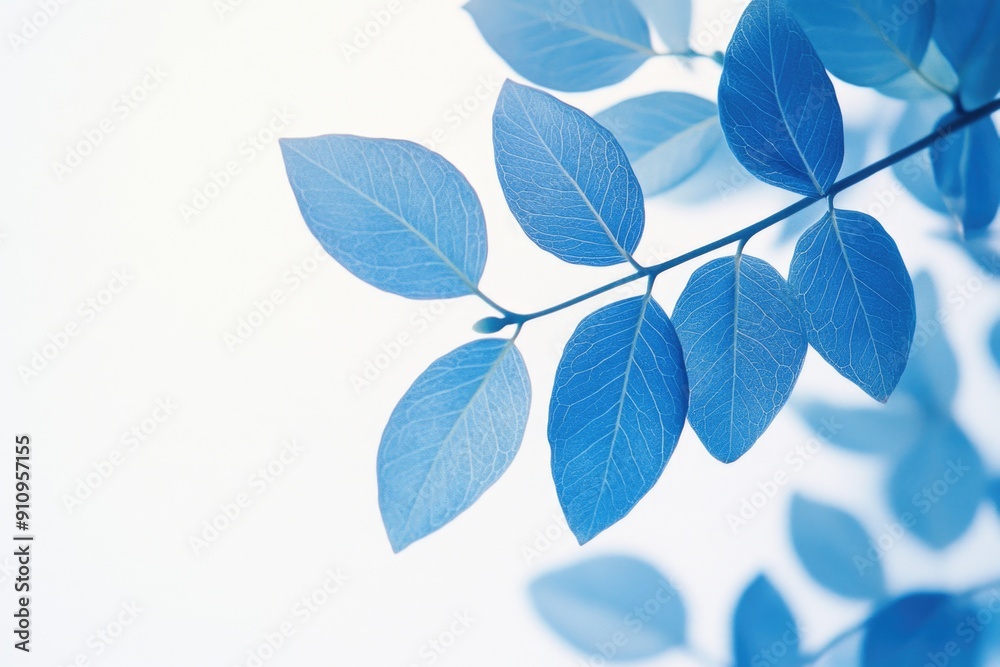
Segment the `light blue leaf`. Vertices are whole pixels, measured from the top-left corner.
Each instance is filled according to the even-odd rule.
[[[767,183],[807,196],[824,196],[837,177],[844,159],[844,136],[842,115],[833,86],[820,59],[802,29],[788,12],[781,0],[752,0],[739,22],[726,54],[718,96],[719,111],[724,134],[735,156],[754,176]]]
[[[934,2],[915,0],[904,8],[898,0],[827,0],[820,2],[813,0],[787,0],[788,7],[803,27],[826,67],[838,78],[859,86],[874,86],[886,83],[910,71],[917,69],[928,47],[934,23]]]
[[[716,105],[709,101],[686,93],[660,92],[624,101],[596,115],[595,119],[614,133],[627,155],[646,196],[662,193],[682,183],[706,163],[720,144],[722,138]]]
[[[634,0],[635,5],[644,15],[668,48],[673,53],[683,53],[689,49],[689,40],[692,17],[692,5],[691,0]]]
[[[683,427],[687,407],[688,391],[681,347],[670,321],[659,305],[649,295],[621,301],[603,308],[584,319],[573,334],[558,365],[550,404],[548,434],[552,450],[552,470],[557,492],[569,525],[582,545],[626,515],[657,481],[676,445]]]
[[[958,74],[961,82],[961,95],[963,103],[970,109],[987,103],[1000,91],[1000,41],[996,38],[1000,31],[1000,5],[994,0],[949,0],[939,4],[934,30],[934,38]]]
[[[601,556],[539,577],[530,584],[530,594],[537,612],[556,633],[581,652],[596,656],[604,661],[623,661],[645,659],[684,644],[686,619],[684,605],[679,593],[660,572],[646,562],[627,556]]]
[[[939,315],[940,306],[934,282],[930,274],[924,271],[916,275],[913,280],[915,295],[917,326],[907,366],[900,383],[900,389],[914,395],[922,404],[924,413],[951,414],[951,406],[957,392],[959,381],[958,363]]]
[[[440,299],[475,293],[485,265],[487,250],[485,219],[477,195],[462,174],[441,156],[411,142],[340,135],[331,135],[312,138],[279,140],[288,176],[306,224],[325,250],[351,273],[380,289],[414,299]]]
[[[989,496],[999,513],[1000,511],[1000,478],[996,478],[990,483],[989,490]]]
[[[931,149],[926,149],[893,165],[892,170],[898,181],[919,201],[932,210],[941,213],[948,213],[948,209],[937,188],[931,163]],[[951,105],[943,98],[935,98],[921,103],[908,106],[892,134],[890,138],[890,151],[895,152],[902,149],[929,134],[935,127],[939,119],[949,111]],[[886,207],[896,202],[894,199],[882,205]]]
[[[775,269],[760,259],[744,255],[714,260],[695,271],[679,299],[672,319],[683,347],[690,386],[689,422],[711,454],[723,463],[731,463],[745,454],[762,434],[787,401],[800,372],[808,346],[798,306],[785,281]]]
[[[793,615],[781,595],[764,575],[760,575],[744,591],[736,607],[733,624],[733,647],[736,667],[759,667],[764,663],[771,667],[797,667],[800,663],[799,645],[800,641],[799,631]]]
[[[440,528],[473,504],[505,471],[519,448],[525,429],[530,402],[530,383],[524,363],[512,340],[482,339],[463,346],[436,360],[414,383],[396,406],[385,428],[378,454],[379,505],[390,542],[396,552]]]
[[[889,484],[890,505],[902,524],[931,548],[942,549],[959,539],[971,525],[986,491],[986,477],[980,456],[961,428],[949,418],[939,418],[925,424],[920,441],[898,464],[892,474]]]
[[[642,193],[625,153],[611,132],[582,112],[541,91],[507,81],[501,91],[493,119],[494,148],[498,174],[508,205],[527,235],[543,249],[570,263],[598,266],[609,266],[627,261],[639,242],[644,226],[644,203]]]
[[[792,542],[798,558],[811,576],[819,583],[833,592],[848,598],[872,599],[881,597],[885,592],[884,576],[880,560],[869,562],[866,555],[873,545],[867,532],[853,516],[839,509],[814,502],[800,496],[795,496],[792,501],[790,525]],[[859,567],[856,559],[864,559],[865,567]]]
[[[849,451],[891,457],[898,457],[910,451],[919,440],[923,431],[924,417],[919,404],[911,397],[898,392],[890,398],[886,405],[874,409],[862,408],[851,408],[819,402],[809,402],[797,407],[802,417],[822,440]]]
[[[920,592],[907,595],[891,602],[878,612],[869,622],[862,649],[862,667],[904,667],[940,664],[950,667],[977,667],[980,650],[981,634],[973,631],[966,621],[970,613],[974,616],[977,610],[969,608],[948,594],[933,592]],[[959,651],[946,652],[951,643]]]
[[[877,91],[887,96],[905,100],[928,100],[932,98],[950,103],[950,98],[958,88],[959,83],[957,74],[932,39],[917,71],[910,71],[884,84],[876,86]]]
[[[931,154],[935,180],[948,209],[967,235],[984,230],[994,219],[1000,206],[1000,138],[991,118],[987,118],[942,139]],[[946,125],[954,116],[948,116],[941,122]]]
[[[1000,365],[1000,321],[994,324],[994,325],[990,334],[990,349],[994,360],[999,367]]]
[[[915,328],[915,308],[912,284],[895,242],[875,219],[863,213],[836,209],[804,233],[796,247],[790,271],[789,282],[802,301],[810,343],[836,370],[879,401],[885,402],[895,388],[906,365]]]
[[[516,72],[535,84],[557,90],[571,92],[591,90],[623,81],[652,55],[648,24],[630,0],[471,0],[465,7],[488,43]]]

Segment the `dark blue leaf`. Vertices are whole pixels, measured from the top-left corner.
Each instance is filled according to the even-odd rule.
[[[673,320],[684,351],[690,387],[689,421],[710,453],[724,463],[733,462],[749,450],[785,404],[799,375],[808,346],[798,306],[785,281],[775,269],[760,259],[745,255],[714,260],[695,271],[678,301]]]
[[[916,199],[929,208],[940,213],[948,213],[948,209],[938,190],[934,177],[930,154],[932,149],[927,149],[893,165],[892,169],[896,178]],[[909,105],[890,137],[890,150],[894,152],[902,149],[929,134],[935,127],[939,119],[948,112],[950,106],[944,98],[935,98],[921,103]],[[891,200],[881,204],[886,208],[896,202],[894,195]]]
[[[806,196],[824,195],[836,179],[844,159],[844,137],[842,116],[833,86],[820,59],[801,28],[788,12],[781,0],[752,0],[739,22],[726,55],[718,96],[722,128],[731,149],[741,164],[762,181]]]
[[[591,90],[623,81],[652,55],[648,24],[630,0],[472,0],[464,7],[472,16],[487,42],[515,71],[533,83],[549,88],[569,92]]]
[[[933,420],[925,424],[919,442],[896,466],[889,483],[890,505],[902,524],[931,548],[943,549],[961,537],[971,525],[986,491],[986,476],[980,456],[961,428],[947,417]]]
[[[494,149],[498,174],[508,205],[527,235],[539,246],[567,262],[596,266],[605,266],[626,262],[638,243],[644,227],[644,205],[642,193],[625,153],[611,132],[582,112],[541,91],[508,81],[502,89],[493,118]]]
[[[644,15],[668,48],[673,53],[683,53],[689,49],[689,40],[692,15],[692,5],[691,0],[634,0],[634,4]]]
[[[1000,365],[1000,320],[993,327],[990,336],[990,348],[993,358],[999,367]]]
[[[800,496],[794,496],[792,503],[790,524],[792,542],[799,559],[805,568],[816,581],[837,594],[850,598],[868,599],[881,597],[885,592],[884,576],[880,560],[869,562],[866,553],[873,548],[869,535],[854,517],[841,510],[808,500]],[[859,558],[865,563],[859,567]]]
[[[891,602],[869,621],[862,649],[862,667],[923,667],[927,665],[938,665],[950,667],[977,667],[980,650],[981,633],[976,632],[967,620],[970,614],[975,615],[975,610],[944,593],[921,592],[908,595]]]
[[[530,402],[530,383],[522,358],[512,340],[482,339],[465,345],[436,360],[415,382],[396,406],[383,433],[377,461],[380,509],[392,547],[398,552],[413,542],[439,529],[474,503],[505,471],[519,448],[525,429]]]
[[[305,222],[326,251],[354,275],[383,290],[414,299],[448,298],[475,293],[487,256],[486,228],[482,208],[472,187],[456,168],[439,155],[410,142],[339,135],[331,135],[305,139],[282,139],[280,143],[289,179]]]
[[[557,368],[549,413],[548,437],[552,448],[552,470],[558,495],[570,527],[582,545],[626,515],[657,481],[681,434],[687,407],[688,391],[681,347],[670,321],[659,305],[648,296],[629,299],[607,306],[585,318],[573,333]]]
[[[810,343],[831,365],[877,400],[885,402],[895,388],[906,365],[915,328],[915,308],[912,284],[895,242],[875,219],[863,213],[838,209],[826,214],[822,220],[805,232],[797,244],[790,271],[789,282],[802,301]]]
[[[940,3],[935,22],[934,37],[944,54],[959,75],[962,100],[969,109],[989,102],[1000,90],[1000,40],[996,38],[1000,31],[1000,5],[994,0],[949,0],[945,3]]]
[[[994,220],[1000,207],[1000,138],[991,118],[987,118],[941,140],[931,154],[935,180],[949,211],[960,224],[967,235],[983,230]],[[942,120],[942,125],[952,120],[953,115]]]
[[[920,405],[913,398],[898,392],[890,398],[886,405],[874,409],[862,408],[851,408],[819,402],[807,403],[797,408],[800,413],[821,439],[849,451],[893,457],[897,457],[911,450],[921,436],[924,420]]]
[[[535,607],[542,618],[564,639],[580,651],[608,661],[636,660],[650,657],[685,643],[685,610],[680,594],[659,571],[647,563],[628,556],[603,556],[543,575],[531,583],[530,592]]]
[[[847,82],[861,86],[873,86],[886,83],[910,71],[917,69],[928,47],[934,23],[934,2],[915,0],[904,7],[898,0],[787,0],[790,10],[802,25],[825,65],[835,76]]]
[[[664,192],[682,183],[707,162],[722,141],[716,105],[708,100],[684,93],[660,92],[624,101],[596,115],[595,119],[613,132],[625,151],[645,194],[650,196]]]
[[[736,607],[733,624],[733,640],[735,667],[759,667],[763,664],[773,667],[796,667],[800,664],[799,651],[800,636],[794,617],[780,594],[766,577],[762,575],[756,578],[743,593]]]
[[[958,388],[959,380],[958,362],[939,316],[940,307],[933,278],[926,272],[920,272],[913,280],[915,294],[917,325],[909,359],[900,383],[900,388],[916,397],[922,403],[925,412],[949,413]]]

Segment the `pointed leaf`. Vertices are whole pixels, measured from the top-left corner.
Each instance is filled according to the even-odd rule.
[[[484,339],[463,346],[438,359],[417,379],[396,406],[385,428],[378,454],[379,505],[390,541],[395,552],[442,527],[474,503],[505,471],[519,448],[525,429],[530,402],[530,383],[522,358],[512,340]]]
[[[495,155],[498,174],[508,205],[527,235],[542,248],[568,262],[593,266],[606,266],[625,262],[638,244],[644,225],[644,204],[641,190],[624,151],[609,131],[584,113],[541,91],[508,81],[502,89],[493,118]]]
[[[885,592],[884,576],[880,560],[869,562],[866,556],[873,544],[869,535],[856,519],[842,510],[811,501],[801,496],[794,496],[792,503],[790,524],[793,545],[799,559],[805,568],[816,581],[830,590],[845,597],[865,599],[881,597]],[[858,567],[858,559],[863,559],[864,567]]]
[[[907,595],[891,602],[869,621],[862,649],[862,667],[917,666],[940,664],[950,667],[977,667],[980,648],[980,632],[974,632],[966,620],[978,611],[943,593],[921,592]]]
[[[565,640],[582,652],[601,656],[604,660],[619,661],[645,659],[685,643],[685,609],[679,593],[660,572],[646,562],[627,556],[601,556],[542,576],[533,581],[530,587],[532,601],[540,616]]]
[[[692,5],[691,0],[634,0],[636,6],[646,17],[671,53],[681,53],[689,50],[689,40],[692,17]]]
[[[926,0],[912,2],[903,7],[898,0],[827,0],[821,3],[814,0],[787,0],[790,11],[802,25],[825,65],[835,76],[849,83],[861,86],[873,86],[886,83],[907,72],[917,69],[928,47],[934,23],[934,3]]]
[[[745,168],[762,181],[806,196],[823,196],[835,181],[844,159],[844,133],[841,112],[833,86],[820,59],[802,29],[791,16],[781,0],[752,0],[739,22],[726,55],[718,97],[723,132],[734,154]]]
[[[793,615],[781,595],[767,578],[762,575],[756,578],[743,593],[736,607],[733,624],[733,646],[736,667],[759,667],[762,663],[774,667],[796,667],[800,664],[799,641],[799,631]]]
[[[935,180],[949,211],[960,224],[967,235],[985,229],[995,218],[1000,207],[1000,138],[991,118],[986,118],[941,140],[931,154]],[[942,120],[942,125],[952,121],[953,115]]]
[[[484,268],[487,252],[485,220],[477,195],[462,174],[441,156],[411,142],[340,135],[330,135],[305,139],[281,139],[280,144],[290,182],[307,225],[326,251],[350,272],[379,289],[415,299],[449,298],[474,293]]]
[[[1000,43],[996,36],[1000,33],[1000,5],[994,0],[950,0],[946,3],[939,3],[934,30],[934,39],[959,75],[962,101],[970,109],[986,103],[992,99],[1000,89]]]
[[[823,219],[804,233],[797,245],[790,270],[789,283],[802,301],[810,343],[831,365],[877,400],[885,402],[895,388],[906,365],[915,328],[915,308],[912,284],[896,244],[875,219],[863,213],[838,209],[826,214]]]
[[[569,524],[581,545],[626,515],[657,481],[676,445],[684,423],[688,394],[681,347],[670,321],[658,304],[647,295],[618,302],[589,315],[575,330],[561,358],[557,371],[550,405],[548,435],[552,450],[552,471],[561,504]]]
[[[562,0],[471,0],[465,7],[488,43],[515,71],[533,83],[552,89],[570,92],[591,90],[623,81],[652,55],[648,24],[630,0],[577,0],[569,2]]]
[[[660,92],[624,101],[596,115],[594,119],[612,131],[626,152],[645,195],[650,196],[664,192],[682,183],[708,161],[720,144],[722,138],[716,105],[708,100],[684,93]]]
[[[799,375],[808,346],[798,306],[785,281],[775,269],[760,259],[744,255],[714,260],[698,269],[692,276],[677,303],[673,320],[684,351],[690,387],[689,421],[710,453],[723,463],[731,463],[749,450],[785,404]]]

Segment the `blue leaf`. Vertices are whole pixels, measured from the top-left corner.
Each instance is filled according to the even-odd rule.
[[[759,667],[762,663],[771,667],[797,667],[800,663],[799,651],[800,635],[795,619],[781,595],[766,577],[762,575],[756,578],[743,593],[736,607],[733,624],[733,640],[735,667]]]
[[[735,156],[754,176],[767,183],[807,196],[823,196],[835,181],[844,159],[844,136],[842,116],[833,86],[821,61],[802,30],[780,0],[752,0],[740,20],[726,55],[718,96],[720,115],[724,134]]]
[[[679,593],[660,572],[646,562],[627,556],[604,556],[591,559],[564,569],[548,573],[532,581],[530,595],[538,613],[559,635],[577,649],[607,661],[622,661],[648,658],[685,643],[685,608]]]
[[[923,404],[924,412],[931,413],[949,414],[959,385],[959,374],[957,358],[949,342],[939,315],[940,307],[933,278],[926,272],[921,272],[913,279],[916,306],[917,326],[907,367],[901,379],[900,388],[916,397]]]
[[[552,470],[558,495],[570,527],[582,545],[626,515],[657,481],[680,437],[687,407],[688,391],[681,347],[670,321],[659,305],[648,296],[629,299],[607,306],[585,318],[573,333],[558,365],[550,404],[548,434],[552,450]]]
[[[644,225],[644,205],[642,193],[625,153],[611,132],[582,112],[541,91],[508,81],[502,88],[493,118],[495,155],[498,174],[508,205],[527,235],[543,249],[570,263],[594,266],[609,266],[627,261],[638,244]]]
[[[849,451],[891,457],[897,457],[911,450],[921,436],[924,420],[920,405],[908,395],[897,393],[892,396],[886,405],[874,409],[860,408],[851,408],[819,402],[806,403],[797,408],[803,418],[823,440]]]
[[[918,70],[912,70],[884,84],[875,87],[879,92],[890,97],[906,100],[927,100],[932,99],[950,102],[951,97],[958,88],[958,76],[933,40],[929,44]]]
[[[790,271],[789,282],[802,300],[810,343],[838,371],[876,399],[885,402],[895,388],[906,365],[915,328],[915,308],[912,284],[895,242],[875,219],[863,213],[836,209],[826,214],[822,220],[805,232],[797,244]]]
[[[630,0],[471,0],[464,8],[470,13],[487,42],[515,71],[535,84],[557,90],[572,92],[591,90],[623,81],[652,55],[648,24]]]
[[[808,500],[800,496],[795,496],[792,502],[790,523],[792,542],[797,555],[805,568],[816,581],[833,592],[849,598],[871,599],[881,597],[886,591],[881,561],[876,560],[873,565],[865,560],[865,567],[858,567],[857,559],[865,559],[872,545],[869,535],[854,517],[841,510]]]
[[[926,423],[919,442],[896,466],[889,483],[890,505],[902,524],[931,548],[943,549],[961,537],[971,525],[986,491],[986,476],[980,456],[961,428],[949,418],[940,418]]]
[[[624,101],[596,115],[595,119],[614,133],[627,155],[646,196],[662,193],[682,183],[707,162],[722,141],[716,105],[708,100],[684,93],[660,92]]]
[[[993,358],[998,366],[1000,366],[1000,320],[993,327],[990,336],[990,348]]]
[[[441,156],[411,142],[340,135],[331,135],[312,138],[279,140],[288,176],[306,224],[326,251],[354,275],[382,290],[416,299],[440,299],[475,293],[486,262],[487,246],[485,220],[477,195],[462,174]]]
[[[925,0],[912,2],[904,8],[898,0],[827,0],[820,2],[813,0],[787,0],[788,7],[802,25],[824,64],[836,77],[859,86],[874,86],[886,83],[910,71],[917,69],[927,50],[934,24],[934,3]]]
[[[711,454],[723,463],[731,463],[745,454],[762,434],[787,401],[800,372],[808,346],[798,306],[785,281],[775,269],[760,259],[744,255],[718,259],[708,263],[694,273],[679,299],[673,317],[678,336],[684,349],[690,388],[689,422]]]
[[[1000,138],[991,118],[986,118],[941,140],[938,149],[931,152],[934,175],[939,190],[949,210],[967,235],[983,230],[994,220],[1000,207]],[[949,116],[942,120],[942,125],[946,124],[955,117]]]
[[[941,213],[948,213],[948,209],[937,188],[931,163],[931,149],[926,149],[892,166],[892,170],[898,181],[919,201],[932,210]],[[892,134],[890,138],[890,151],[895,152],[902,149],[929,134],[934,128],[938,120],[949,111],[950,106],[944,98],[935,98],[924,102],[908,106]],[[886,207],[894,203],[894,199],[882,205]]]
[[[634,0],[634,4],[645,15],[671,53],[682,53],[689,50],[689,40],[692,16],[692,5],[691,0]]]
[[[971,612],[974,617],[975,611],[945,593],[921,592],[905,596],[891,602],[869,621],[862,648],[862,667],[902,667],[932,665],[936,664],[951,667],[977,667],[980,650],[981,633],[974,632],[966,620]]]
[[[378,454],[379,505],[390,542],[396,552],[440,528],[473,504],[505,471],[519,448],[525,429],[530,402],[530,383],[522,358],[512,340],[482,339],[465,345],[436,360],[414,383],[396,406],[385,428]]]
[[[1000,478],[998,478],[993,480],[990,484],[988,493],[990,498],[996,507],[998,512],[1000,512]]]
[[[934,38],[959,76],[962,101],[970,109],[989,102],[1000,90],[1000,68],[996,67],[1000,59],[1000,40],[996,39],[1000,31],[1000,5],[994,0],[950,0],[939,5],[934,28]]]

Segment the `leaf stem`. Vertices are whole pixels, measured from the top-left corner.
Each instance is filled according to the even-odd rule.
[[[638,268],[634,273],[545,309],[530,313],[518,313],[501,308],[480,293],[481,298],[503,315],[498,323],[502,328],[513,324],[522,325],[527,322],[568,308],[644,277],[653,280],[665,271],[735,243],[744,243],[758,233],[786,219],[823,199],[831,199],[837,194],[864,181],[874,175],[932,146],[939,140],[947,137],[985,118],[1000,110],[1000,98],[973,110],[960,112],[949,122],[921,139],[838,181],[823,195],[804,197],[772,215],[717,240],[656,265]]]

